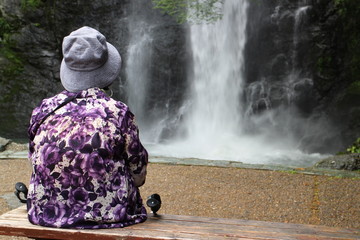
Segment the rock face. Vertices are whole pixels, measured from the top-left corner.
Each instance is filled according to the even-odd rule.
[[[300,144],[305,149],[311,152],[321,152],[331,149],[335,152],[340,150],[354,141],[360,133],[359,108],[360,99],[359,64],[360,55],[358,50],[360,46],[358,41],[350,41],[350,39],[360,35],[353,22],[359,20],[360,2],[348,1],[316,0],[302,1],[278,1],[250,1],[249,16],[249,23],[247,31],[248,39],[245,52],[246,58],[246,78],[248,82],[249,89],[262,89],[262,91],[251,91],[254,96],[258,95],[257,102],[250,98],[253,113],[258,114],[269,108],[285,108],[288,113],[294,115],[303,122],[310,122],[310,126],[318,126],[310,130],[308,126],[301,128],[299,123],[290,127],[295,128],[302,140]]]
[[[101,4],[97,2],[92,4],[86,1],[49,1],[43,2],[38,6],[23,6],[26,1],[16,0],[1,0],[1,14],[10,23],[11,27],[10,43],[1,42],[9,51],[14,56],[16,63],[10,61],[6,67],[10,66],[17,69],[10,73],[1,75],[0,102],[0,119],[7,119],[0,125],[0,135],[15,138],[26,138],[26,132],[29,119],[32,110],[43,98],[51,96],[63,89],[60,82],[59,75],[59,68],[62,57],[61,52],[61,46],[62,38],[70,32],[78,27],[86,24],[101,28],[108,26],[105,31],[110,41],[114,39],[111,29],[112,24],[117,24],[110,20],[113,13],[121,15],[123,10],[120,5],[125,1],[105,1]],[[6,59],[6,55],[2,53],[1,58]],[[103,22],[97,20],[101,18]]]
[[[359,30],[355,31],[360,15],[359,1],[311,0],[302,1],[273,0],[271,1],[249,1],[247,36],[247,43],[245,51],[245,75],[246,81],[244,103],[247,117],[257,116],[269,109],[274,109],[274,116],[281,123],[293,118],[291,127],[279,123],[278,132],[287,134],[283,127],[291,128],[292,133],[301,139],[300,147],[310,152],[339,151],[356,139],[360,131],[360,83],[357,77],[360,75]],[[87,25],[99,29],[120,52],[123,59],[123,69],[120,78],[112,85],[116,99],[127,100],[128,96],[123,88],[128,86],[129,62],[129,49],[134,44],[133,33],[141,29],[135,42],[144,40],[144,32],[152,35],[147,47],[150,54],[146,62],[148,70],[147,93],[143,101],[145,119],[151,122],[154,114],[161,116],[174,116],[186,94],[189,57],[186,46],[186,26],[175,23],[172,18],[153,9],[151,1],[135,0],[114,0],[88,1],[84,0],[44,1],[0,0],[0,36],[1,40],[0,65],[0,135],[9,138],[26,138],[26,130],[31,112],[41,99],[54,95],[62,90],[59,75],[59,66],[62,58],[61,49],[62,38],[81,26]],[[169,136],[176,124],[169,124]],[[145,26],[133,25],[140,20]],[[140,72],[144,69],[140,66],[135,72]],[[263,128],[267,127],[265,122],[261,122]]]
[[[314,87],[319,94],[318,100],[319,104],[338,127],[339,136],[335,141],[343,142],[344,146],[348,146],[358,138],[360,133],[360,83],[359,79],[360,73],[360,42],[354,39],[359,39],[360,35],[360,31],[356,24],[360,19],[360,2],[350,1],[332,1],[320,0],[314,2],[314,10],[311,16],[311,21],[317,22],[312,27],[311,35],[313,39],[311,50],[313,53],[314,64],[312,68],[314,76]]]
[[[338,170],[348,170],[352,171],[360,169],[360,154],[356,153],[352,153],[354,154],[348,154],[335,156],[327,158],[315,164],[314,168],[326,168]]]
[[[6,146],[11,142],[9,139],[7,139],[0,137],[0,152],[5,150]]]
[[[153,9],[150,0],[142,4],[140,8],[132,5],[138,1],[123,0],[101,1],[88,1],[84,0],[74,1],[67,0],[63,1],[39,1],[38,5],[26,5],[27,1],[15,0],[0,0],[0,16],[2,21],[6,21],[7,28],[1,28],[1,45],[4,50],[0,54],[0,114],[1,123],[0,128],[0,135],[12,138],[27,138],[26,133],[28,122],[32,109],[44,98],[54,95],[63,90],[59,76],[59,68],[62,57],[61,48],[62,39],[72,31],[82,26],[86,25],[96,28],[106,36],[108,42],[112,43],[121,53],[123,60],[123,69],[120,78],[112,86],[115,98],[122,99],[127,97],[120,87],[126,84],[126,64],[129,39],[129,19],[139,10],[148,12],[148,16],[152,17],[151,21],[158,21],[156,28],[152,29],[156,34],[153,45],[154,51],[151,61],[152,69],[150,78],[158,81],[169,79],[176,84],[180,79],[184,79],[185,72],[182,68],[184,60],[184,54],[185,38],[184,29],[170,18]]]

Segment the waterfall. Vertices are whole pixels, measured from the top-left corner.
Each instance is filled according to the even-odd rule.
[[[130,80],[126,82],[126,90],[129,94],[127,102],[131,109],[137,117],[141,126],[145,125],[145,103],[147,96],[149,81],[151,81],[149,74],[149,62],[151,61],[152,51],[151,47],[153,38],[152,39],[151,30],[152,26],[147,22],[144,13],[141,12],[140,3],[136,1],[133,1],[131,10],[132,14],[130,16],[129,24],[128,28],[131,33],[127,50],[127,54],[128,58],[126,62],[126,78]]]
[[[298,4],[292,7],[280,5],[281,3],[274,8],[270,18],[273,25],[272,31],[277,33],[270,35],[273,38],[268,39],[267,48],[273,48],[271,53],[278,53],[269,62],[267,65],[260,65],[264,69],[270,69],[260,73],[257,79],[249,81],[245,88],[246,104],[244,124],[251,136],[258,136],[274,154],[278,159],[266,156],[267,160],[263,162],[291,165],[310,165],[322,157],[320,154],[308,154],[301,150],[302,145],[306,145],[309,138],[316,135],[321,136],[325,135],[328,128],[327,123],[315,115],[311,115],[313,83],[310,72],[306,66],[306,62],[303,55],[308,43],[307,32],[306,32],[308,12],[312,7],[305,1],[299,1]],[[262,150],[261,141],[256,144]],[[261,55],[257,55],[256,58],[261,58]]]
[[[207,156],[210,158],[216,156],[216,153],[226,146],[226,142],[232,141],[240,134],[242,125],[241,121],[242,115],[241,102],[243,85],[244,81],[243,76],[243,67],[244,57],[243,52],[246,40],[245,31],[247,19],[246,13],[248,3],[244,0],[229,0],[224,2],[223,11],[223,17],[220,21],[213,24],[193,25],[190,30],[190,42],[193,55],[193,76],[189,79],[190,89],[191,106],[185,121],[185,127],[188,135],[187,140],[188,144],[196,147],[194,154],[198,154],[203,157]]]
[[[144,119],[144,110],[147,91],[148,82],[150,79],[148,73],[148,69],[146,66],[151,59],[151,48],[148,46],[151,45],[152,39],[148,32],[147,27],[143,21],[133,26],[130,28],[133,34],[130,40],[130,44],[128,48],[128,60],[126,63],[126,71],[127,79],[131,79],[131,81],[127,82],[127,91],[131,93],[128,98],[128,103],[132,108],[136,116],[140,119]]]
[[[194,25],[190,26],[190,43],[193,59],[192,73],[188,80],[189,89],[188,98],[184,102],[179,112],[182,117],[181,136],[166,144],[152,148],[152,152],[157,155],[171,155],[177,157],[190,157],[212,159],[228,159],[227,152],[233,155],[234,149],[227,143],[233,141],[241,133],[242,109],[241,105],[243,82],[243,64],[244,60],[243,53],[246,40],[245,36],[247,3],[245,0],[229,0],[224,2],[223,11],[223,18],[218,22],[212,24]]]
[[[189,43],[192,54],[191,69],[188,79],[188,90],[177,112],[169,115],[169,99],[162,99],[163,115],[157,122],[146,126],[147,131],[145,140],[147,148],[152,156],[156,156],[238,161],[256,164],[282,164],[296,166],[310,165],[321,157],[319,154],[307,154],[299,150],[298,133],[306,128],[293,103],[298,96],[299,90],[312,86],[312,80],[307,74],[301,71],[301,63],[298,52],[300,45],[301,25],[306,12],[309,7],[301,5],[288,14],[293,19],[292,34],[292,43],[287,52],[280,52],[277,57],[272,60],[272,64],[281,61],[287,62],[287,67],[283,69],[282,76],[273,83],[267,75],[262,75],[257,79],[246,79],[244,74],[245,62],[244,52],[247,41],[246,30],[248,22],[247,12],[249,5],[248,0],[225,0],[223,6],[223,16],[221,20],[212,24],[192,25],[189,30]],[[141,79],[146,78],[146,72],[140,72],[132,69],[137,69],[137,64],[145,64],[152,52],[144,56],[138,55],[139,49],[150,49],[146,46],[151,40],[138,24],[136,26],[133,35],[136,40],[141,33],[141,41],[136,41],[129,49],[129,56],[128,77]],[[176,129],[177,134],[160,143],[153,139],[159,139],[159,133],[170,126]],[[141,80],[143,87],[137,90],[145,91],[137,94],[141,94],[137,104],[144,105],[143,98],[146,94],[146,84]],[[271,17],[275,22],[280,20],[281,10],[277,7]],[[146,118],[146,115],[141,115],[142,109],[138,116]]]
[[[124,98],[130,109],[135,114],[138,125],[140,129],[141,138],[148,144],[156,144],[172,137],[179,124],[180,118],[182,116],[181,109],[184,107],[179,107],[179,102],[181,102],[186,88],[186,71],[184,71],[186,63],[186,34],[184,28],[180,25],[170,16],[166,16],[160,11],[153,8],[152,1],[132,0],[127,4],[128,17],[127,21],[128,25],[129,40],[125,60],[125,83],[121,82],[121,88],[125,88],[126,96]]]

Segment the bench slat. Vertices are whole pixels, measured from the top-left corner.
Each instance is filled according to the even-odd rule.
[[[293,225],[291,224],[285,227],[280,224],[274,224],[270,227],[254,225],[243,223],[235,225],[233,224],[229,225],[225,223],[221,224],[210,222],[195,222],[166,220],[162,219],[158,224],[144,225],[141,226],[141,229],[155,229],[173,231],[184,231],[192,233],[203,234],[211,233],[211,235],[226,236],[262,236],[263,238],[270,237],[275,237],[287,235],[296,236],[309,236],[319,235],[319,239],[322,235],[325,239],[338,238],[343,237],[350,234],[351,236],[353,232],[348,230],[348,231],[341,230],[338,232],[334,230],[330,231],[322,231],[322,229],[316,228],[312,226],[302,225],[304,226]]]
[[[25,205],[0,216],[0,235],[21,236],[54,239],[85,239],[89,240],[102,239],[106,240],[111,239],[221,239],[223,238],[230,239],[313,239],[325,240],[338,239],[360,239],[360,230],[310,225],[279,223],[230,219],[208,218],[202,217],[171,215],[160,215],[157,217],[150,216],[148,220],[144,223],[122,228],[91,230],[81,230],[67,229],[49,228],[33,225],[28,222]]]

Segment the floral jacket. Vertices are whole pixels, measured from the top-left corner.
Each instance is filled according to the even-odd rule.
[[[104,228],[123,227],[145,221],[147,216],[138,188],[145,182],[148,154],[139,139],[138,130],[134,120],[134,116],[126,105],[109,97],[98,88],[92,88],[78,93],[72,93],[65,91],[51,98],[44,99],[39,107],[35,108],[32,115],[28,132],[30,137],[29,148],[29,156],[33,169],[29,187],[27,205],[29,221],[34,224],[52,227],[75,228]],[[70,98],[70,102],[51,113],[57,106]]]

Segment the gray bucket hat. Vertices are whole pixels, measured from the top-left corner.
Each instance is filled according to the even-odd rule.
[[[103,88],[109,86],[116,78],[119,75],[121,67],[121,56],[115,47],[106,41],[106,37],[98,31],[90,27],[85,26],[70,33],[70,35],[65,37],[62,44],[63,58],[60,69],[60,76],[62,84],[67,91],[74,92],[78,92],[89,88],[96,87]]]

